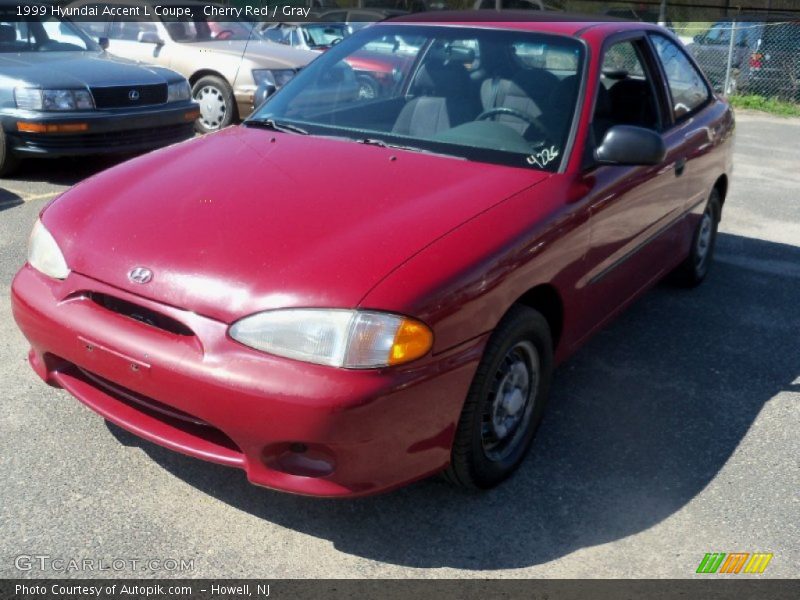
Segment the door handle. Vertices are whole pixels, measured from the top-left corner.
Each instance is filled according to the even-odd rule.
[[[674,165],[675,169],[676,176],[681,176],[685,169],[687,162],[685,158],[681,158],[676,160]]]

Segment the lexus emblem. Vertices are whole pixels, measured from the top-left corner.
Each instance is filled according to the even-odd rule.
[[[129,272],[128,277],[131,282],[141,284],[146,284],[152,280],[153,274],[151,270],[147,268],[143,267],[136,267]]]
[[[140,96],[140,95],[139,91],[135,89],[131,89],[128,93],[128,97],[130,101],[134,102],[139,100]]]

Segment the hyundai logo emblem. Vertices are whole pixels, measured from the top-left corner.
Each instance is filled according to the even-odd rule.
[[[131,89],[128,93],[128,97],[130,101],[138,101],[140,97],[140,95],[139,91],[135,89]]]
[[[151,270],[147,268],[143,267],[136,267],[129,272],[128,277],[131,282],[141,284],[146,284],[152,280],[153,274]]]

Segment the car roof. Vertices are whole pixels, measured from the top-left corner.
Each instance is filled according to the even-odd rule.
[[[468,11],[434,11],[409,14],[383,21],[382,24],[421,24],[496,28],[522,30],[576,36],[590,29],[604,30],[608,33],[633,29],[661,30],[661,27],[645,22],[625,20],[603,15],[587,15],[571,13],[540,11],[534,13],[524,10],[470,10]]]

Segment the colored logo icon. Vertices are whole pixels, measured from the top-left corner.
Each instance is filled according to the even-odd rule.
[[[737,574],[741,573],[760,574],[764,572],[773,557],[773,553],[706,553],[704,557],[697,568],[696,573],[707,574]]]

